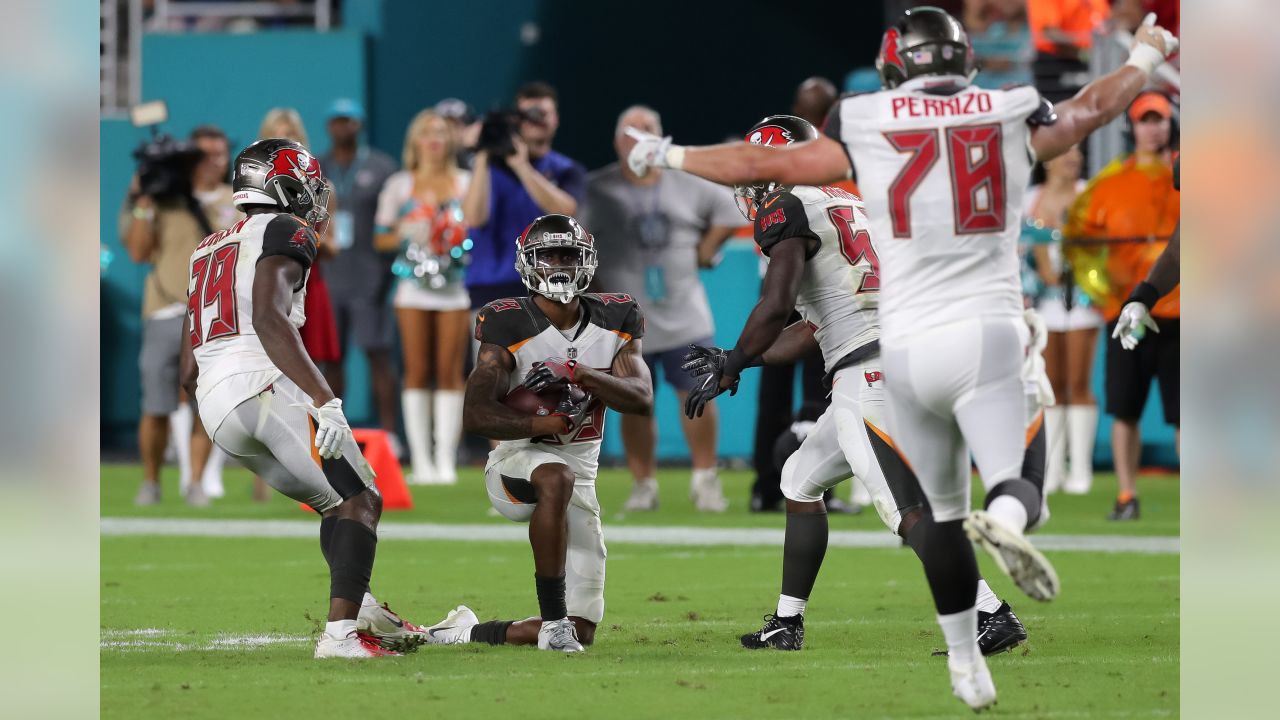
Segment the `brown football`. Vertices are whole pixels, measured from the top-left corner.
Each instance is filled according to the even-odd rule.
[[[564,396],[565,391],[574,393],[575,398],[581,397],[585,392],[575,384],[562,385],[556,384],[543,389],[540,393],[534,393],[521,384],[509,392],[503,401],[504,405],[522,414],[529,415],[545,416],[551,414]]]

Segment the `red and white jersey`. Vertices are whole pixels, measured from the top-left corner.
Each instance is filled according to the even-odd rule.
[[[268,357],[253,327],[253,287],[258,260],[273,255],[283,255],[297,260],[304,268],[302,280],[294,289],[289,319],[296,328],[305,323],[304,304],[306,275],[316,255],[316,235],[305,222],[289,214],[264,213],[249,216],[227,229],[209,236],[198,245],[191,258],[187,310],[190,332],[189,340],[199,369],[196,397],[202,419],[211,435],[235,406],[260,392],[282,375]]]
[[[574,331],[561,331],[550,322],[531,297],[519,297],[494,301],[485,306],[477,315],[475,336],[480,342],[504,346],[514,357],[515,365],[508,379],[508,392],[521,385],[534,363],[552,358],[570,359],[608,373],[617,354],[625,345],[644,335],[644,317],[638,305],[628,294],[587,293],[578,297],[583,316]],[[529,446],[563,457],[580,484],[594,484],[605,423],[605,407],[597,400],[589,407],[587,417],[572,432],[550,437],[500,441],[490,457],[490,463],[510,452]]]
[[[878,257],[861,200],[847,191],[836,187],[797,186],[771,193],[762,200],[756,214],[754,237],[766,259],[774,245],[784,239],[798,236],[807,243],[806,260],[796,301],[796,310],[813,328],[823,356],[826,371],[831,372],[841,360],[856,350],[878,340],[880,333],[877,312],[879,294]]]
[[[897,88],[843,98],[833,110],[825,131],[844,145],[862,190],[881,263],[880,321],[886,346],[922,329],[979,316],[1021,317],[1022,303],[1017,250],[1023,200],[1033,163],[1028,120],[1046,110],[1037,91],[1030,87],[990,90],[967,85],[962,78],[931,76],[910,80]]]

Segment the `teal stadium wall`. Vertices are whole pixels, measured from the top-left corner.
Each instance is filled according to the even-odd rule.
[[[167,131],[180,136],[209,121],[226,129],[237,149],[256,137],[258,124],[268,108],[283,105],[298,108],[318,153],[327,146],[322,123],[325,106],[338,95],[361,98],[369,113],[366,132],[372,144],[398,158],[405,127],[415,112],[443,97],[460,96],[482,111],[507,103],[520,82],[541,77],[560,87],[563,120],[557,147],[593,168],[613,160],[610,139],[616,113],[636,100],[666,111],[667,130],[689,143],[713,142],[725,137],[723,117],[739,119],[738,126],[789,105],[791,91],[802,78],[815,73],[837,78],[875,53],[879,23],[856,18],[858,8],[834,7],[849,19],[789,30],[806,44],[806,63],[761,63],[748,81],[742,78],[742,41],[770,16],[745,12],[721,13],[709,7],[658,0],[685,19],[686,42],[671,42],[681,53],[619,53],[617,49],[643,41],[642,28],[616,25],[616,16],[601,4],[503,1],[442,6],[405,0],[369,0],[349,4],[344,29],[336,32],[276,31],[245,35],[207,34],[144,36],[143,100],[165,99],[170,107]],[[138,412],[139,304],[146,267],[132,263],[120,246],[116,217],[134,167],[129,154],[147,134],[122,120],[101,121],[101,238],[114,257],[102,279],[102,447],[132,447]],[[748,246],[730,246],[720,267],[703,273],[715,314],[717,343],[731,344],[758,294],[757,258]],[[724,456],[750,458],[758,373],[747,372],[738,396],[721,398],[721,451]],[[666,460],[686,457],[674,394],[662,384],[658,387],[659,455]],[[1176,466],[1173,432],[1161,421],[1156,393],[1143,419],[1145,461]],[[374,424],[366,368],[359,353],[347,354],[348,412],[356,424]],[[1095,460],[1110,464],[1109,423],[1103,418]],[[616,417],[609,420],[604,453],[615,457],[621,454]],[[541,28],[540,40],[532,46],[521,40],[521,28],[532,21]],[[705,79],[689,81],[688,67],[705,68]],[[710,36],[698,31],[712,22],[724,31]],[[1094,379],[1101,398],[1101,362]],[[715,106],[715,114],[694,109]]]

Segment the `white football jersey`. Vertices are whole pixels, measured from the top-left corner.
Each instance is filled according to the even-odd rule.
[[[810,243],[795,308],[813,328],[828,372],[850,353],[878,339],[880,334],[877,312],[880,285],[877,246],[873,246],[868,221],[859,198],[845,190],[834,187],[797,186],[772,193],[762,200],[756,214],[755,238],[766,258],[774,244],[788,237],[803,237]]]
[[[316,237],[311,227],[290,214],[265,213],[252,215],[227,229],[209,236],[198,245],[191,258],[188,297],[189,338],[199,370],[196,398],[207,431],[212,435],[225,416],[239,403],[260,392],[282,374],[268,357],[253,327],[253,286],[258,260],[271,255],[284,255],[298,260],[304,267],[303,279],[294,290],[289,320],[297,328],[305,323],[304,304],[306,275],[316,255]]]
[[[1029,86],[995,91],[966,85],[962,78],[930,76],[911,80],[894,89],[842,98],[834,109],[825,131],[846,147],[863,194],[881,262],[882,290],[880,312],[885,344],[891,345],[906,335],[937,325],[980,316],[1021,317],[1022,308],[1017,251],[1023,199],[1033,163],[1028,120],[1045,112],[1038,92]]]
[[[631,296],[623,294],[590,293],[579,296],[583,316],[577,329],[568,337],[551,323],[529,296],[499,300],[487,304],[477,316],[475,334],[476,340],[505,347],[515,358],[515,366],[509,376],[508,392],[521,385],[535,362],[556,358],[573,360],[605,372],[611,371],[615,356],[628,343],[643,336],[644,322],[642,312]],[[598,401],[594,401],[581,425],[572,432],[551,437],[500,441],[495,449],[495,456],[532,445],[537,448],[563,457],[580,484],[594,484],[605,423],[605,406]]]

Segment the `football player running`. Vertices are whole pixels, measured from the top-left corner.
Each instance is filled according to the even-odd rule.
[[[865,485],[883,521],[920,555],[928,521],[924,496],[915,477],[897,453],[884,418],[884,381],[879,359],[879,326],[877,315],[879,261],[860,199],[839,187],[787,186],[770,183],[734,187],[743,214],[754,223],[755,239],[768,262],[761,293],[733,350],[692,346],[683,367],[700,380],[687,400],[686,413],[697,416],[727,381],[733,389],[744,367],[791,362],[817,348],[825,360],[831,403],[783,467],[781,484],[787,507],[781,592],[776,611],[759,631],[740,637],[744,648],[802,649],[804,638],[804,612],[825,555],[828,539],[827,509],[822,499],[825,492],[855,474]],[[1002,653],[1026,639],[1026,631],[1008,606],[979,579],[979,644],[984,654]],[[787,115],[766,116],[746,133],[746,142],[776,148],[818,138],[817,129],[803,118]],[[803,320],[783,330],[794,306]]]
[[[317,252],[317,235],[327,222],[328,187],[318,162],[303,145],[287,139],[264,139],[249,146],[236,157],[233,178],[234,203],[247,217],[232,227],[204,238],[191,257],[189,291],[181,366],[183,384],[197,400],[201,418],[216,444],[277,490],[320,514],[320,546],[330,570],[329,618],[316,646],[315,658],[367,658],[397,655],[392,649],[411,650],[426,639],[426,630],[404,621],[368,594],[382,505],[373,474],[354,439],[338,399],[304,349],[297,329],[302,326],[306,279]]]
[[[518,238],[516,268],[532,296],[499,300],[486,305],[477,316],[475,333],[480,344],[477,365],[466,383],[463,423],[466,430],[499,442],[488,458],[485,471],[487,491],[493,507],[510,520],[528,523],[539,616],[521,621],[495,621],[478,624],[470,610],[461,605],[432,631],[430,643],[536,644],[540,649],[577,653],[593,642],[596,628],[603,617],[606,554],[595,487],[606,406],[621,413],[650,414],[653,400],[650,373],[642,358],[643,315],[629,295],[585,293],[598,265],[593,237],[573,218],[553,213],[536,219]],[[558,406],[546,415],[523,414],[502,403],[509,393],[521,387],[539,394],[556,385],[565,388]]]
[[[1028,87],[987,91],[973,86],[973,50],[959,21],[938,8],[910,8],[884,34],[877,63],[883,90],[841,99],[826,122],[826,137],[773,150],[741,142],[706,148],[676,147],[669,137],[640,136],[628,160],[638,175],[651,166],[678,168],[727,185],[744,185],[770,181],[791,185],[820,185],[857,174],[863,188],[886,188],[865,197],[881,261],[882,358],[896,442],[919,479],[934,517],[922,547],[925,572],[949,651],[948,662],[954,695],[976,710],[996,701],[994,684],[977,644],[975,598],[978,573],[970,538],[979,543],[1029,596],[1046,601],[1058,593],[1058,579],[1052,567],[1023,535],[1039,518],[1042,501],[1034,485],[1021,476],[1025,414],[1021,368],[1029,333],[1023,320],[1016,252],[1020,208],[1032,162],[1055,157],[1121,113],[1178,43],[1149,16],[1136,33],[1127,65],[1090,83],[1071,99],[1053,106]],[[970,511],[968,445],[988,493],[984,510]]]

